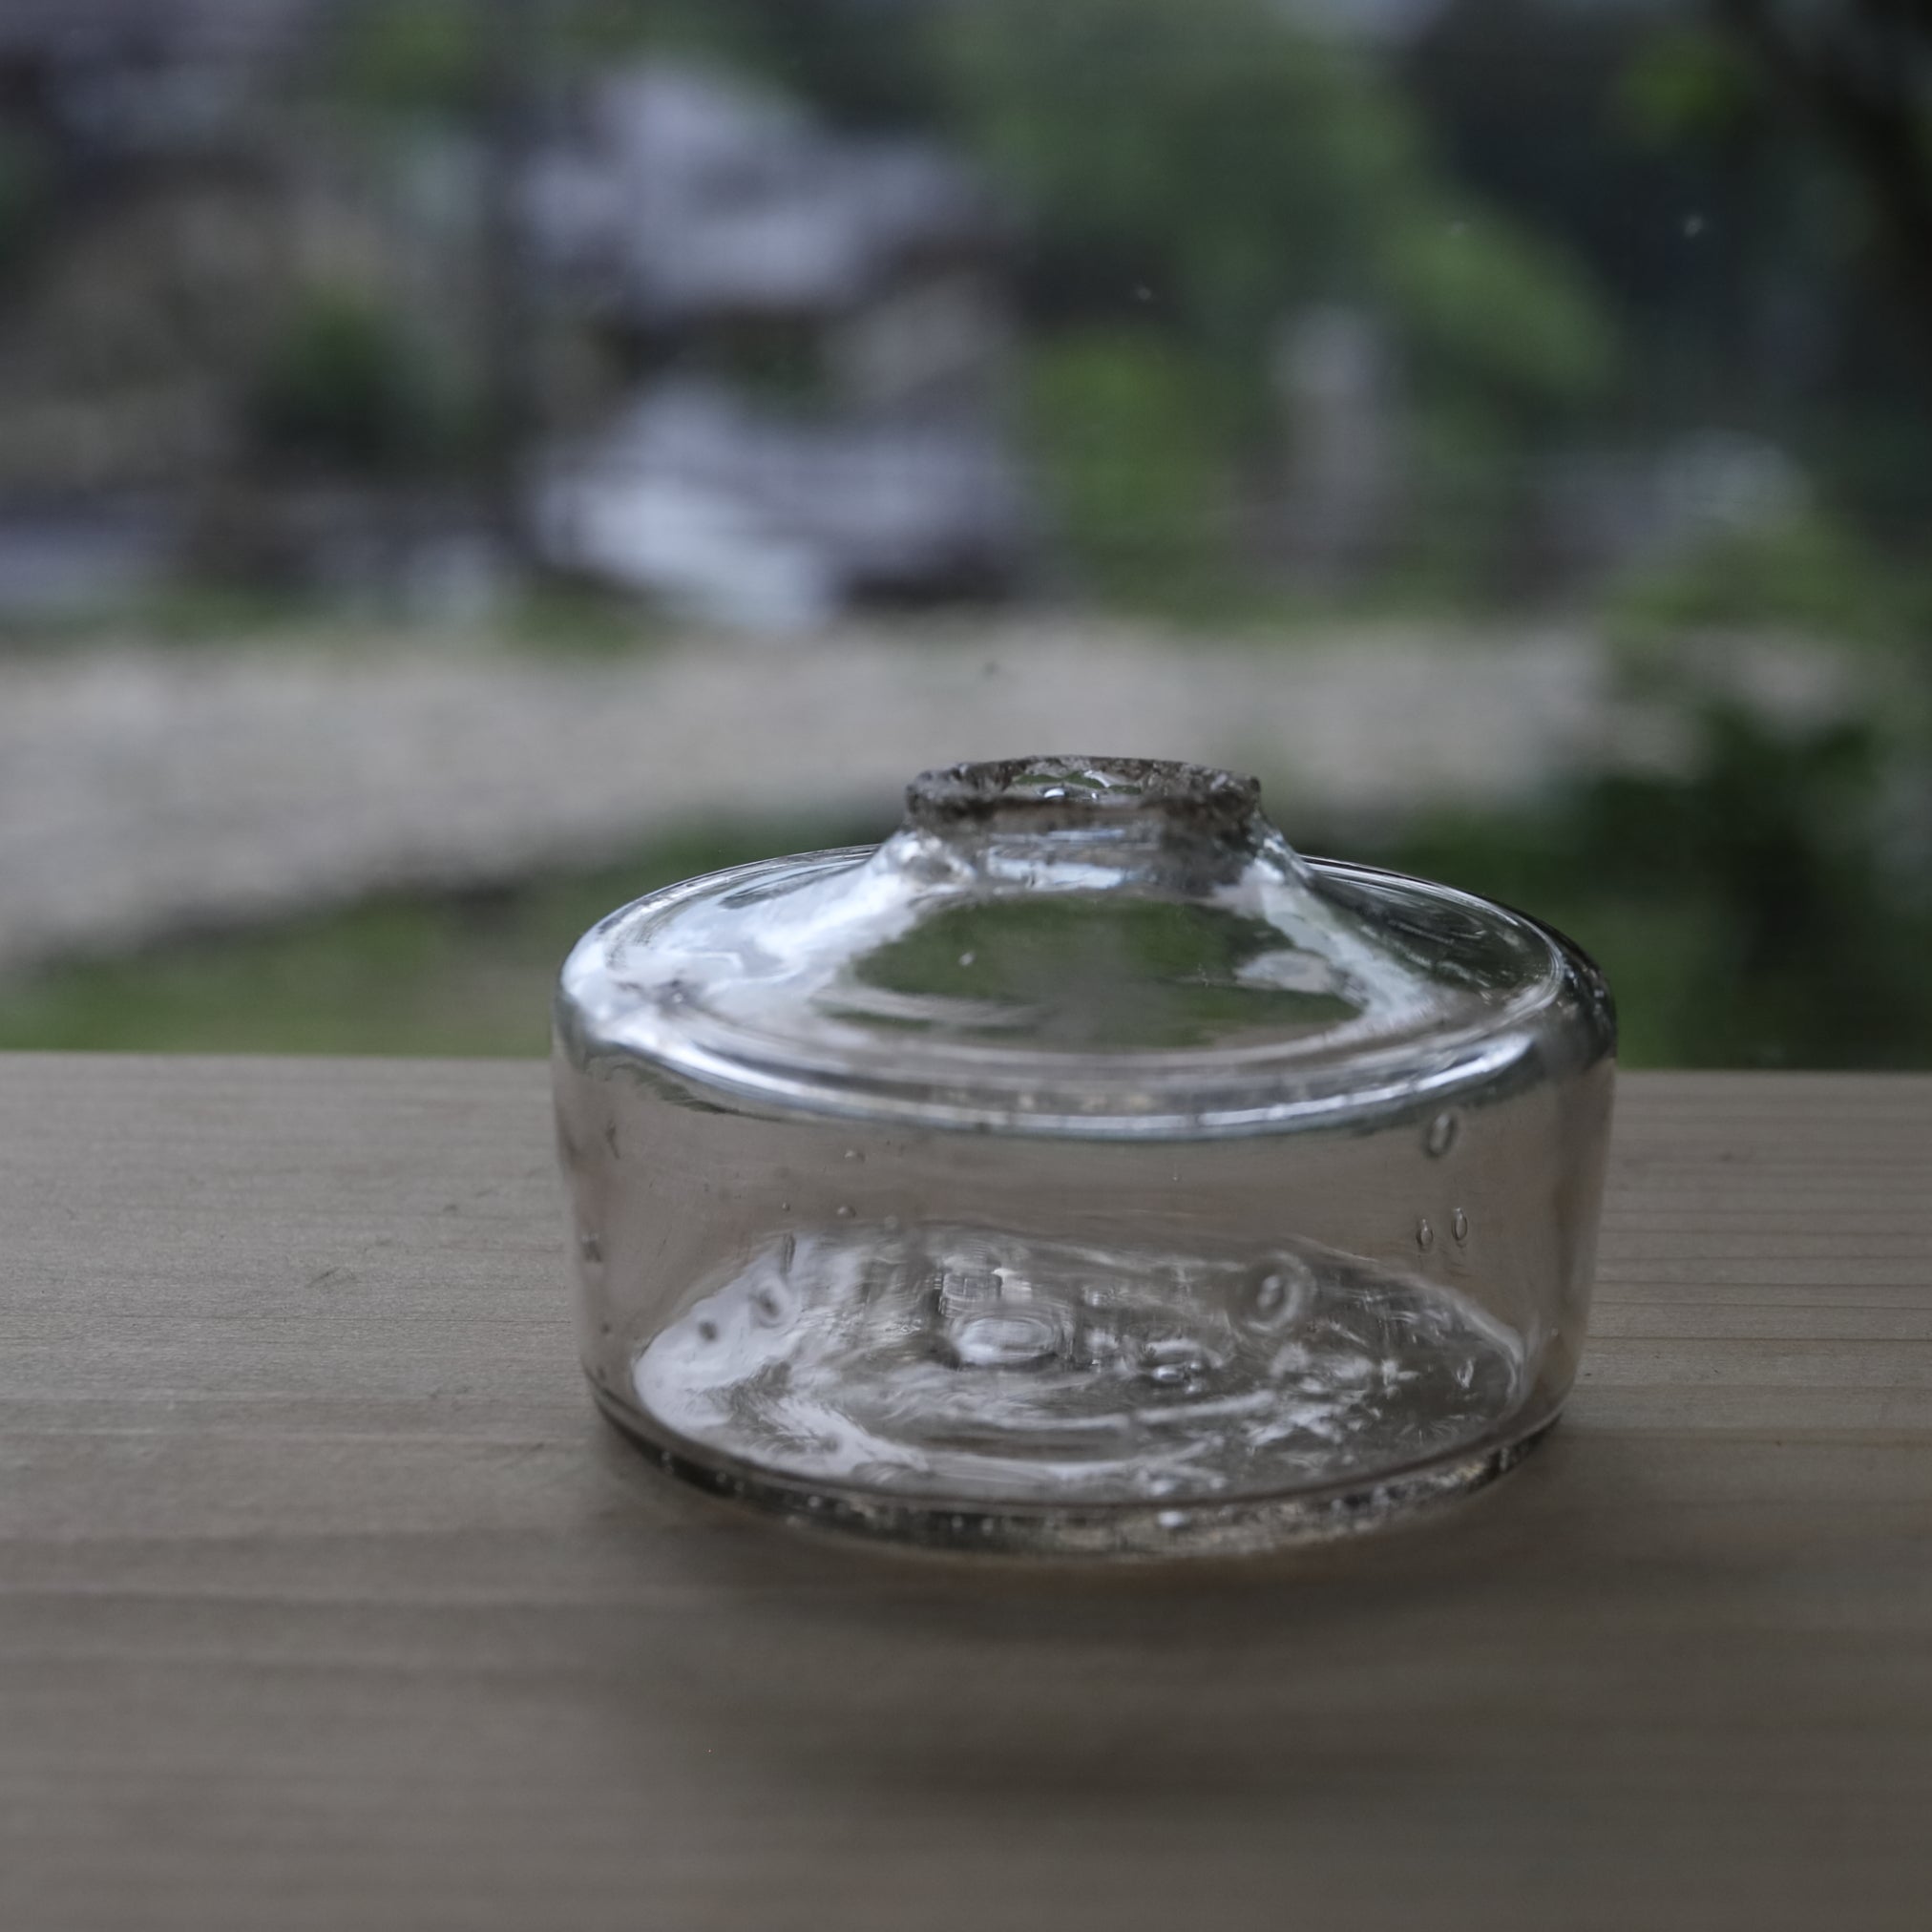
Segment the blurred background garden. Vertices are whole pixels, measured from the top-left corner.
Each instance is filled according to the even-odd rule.
[[[502,1053],[541,1051],[548,980],[578,930],[639,891],[722,862],[880,836],[913,770],[956,758],[1054,749],[1191,757],[1255,770],[1294,843],[1449,878],[1562,924],[1607,967],[1634,1064],[1927,1066],[1932,1051],[1932,4],[1903,0],[0,0],[0,1046]]]

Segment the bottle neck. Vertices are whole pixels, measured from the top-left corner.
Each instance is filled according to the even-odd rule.
[[[1260,809],[1258,782],[1205,767],[1148,760],[1052,757],[962,765],[924,774],[908,788],[906,823],[879,854],[884,866],[934,886],[1084,892],[1136,888],[1165,896],[1198,897],[1228,887],[1260,860],[1272,872],[1294,873],[1299,864]]]
[[[1052,756],[957,765],[921,774],[907,789],[907,826],[934,837],[1039,837],[1072,832],[1246,842],[1261,825],[1259,781],[1213,768],[1167,761]]]

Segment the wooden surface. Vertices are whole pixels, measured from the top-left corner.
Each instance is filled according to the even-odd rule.
[[[1855,1928],[1932,1926],[1932,1080],[1636,1077],[1624,1083],[1593,1339],[1567,1421],[1521,1472],[1435,1525],[1347,1549],[1215,1573],[1042,1576],[829,1548],[669,1491],[591,1415],[573,1359],[543,1071],[520,1065],[0,1059],[0,1928],[653,1928],[653,1932],[1313,1927]]]

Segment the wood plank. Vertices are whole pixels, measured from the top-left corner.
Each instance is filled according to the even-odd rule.
[[[1566,1424],[1515,1477],[1437,1523],[1344,1550],[1211,1571],[1040,1574],[827,1547],[671,1492],[590,1415],[573,1361],[542,1069],[529,1065],[30,1058],[0,1060],[0,1927],[41,1928],[707,1928],[1319,1927],[1924,1927],[1932,1899],[1932,1080],[1651,1075],[1625,1082],[1592,1344]]]

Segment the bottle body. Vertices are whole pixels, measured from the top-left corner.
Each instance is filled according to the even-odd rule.
[[[1235,1549],[1354,1530],[1488,1480],[1556,1418],[1583,1346],[1611,1102],[1612,1029],[1586,961],[1574,955],[1573,984],[1542,1006],[1519,1051],[1428,1076],[1341,1120],[1191,1135],[1036,1132],[788,1107],[709,1082],[601,1037],[585,1013],[599,1002],[566,974],[556,1056],[558,1139],[570,1193],[583,1360],[601,1407],[681,1475],[800,1518],[939,1545],[1085,1553]]]

